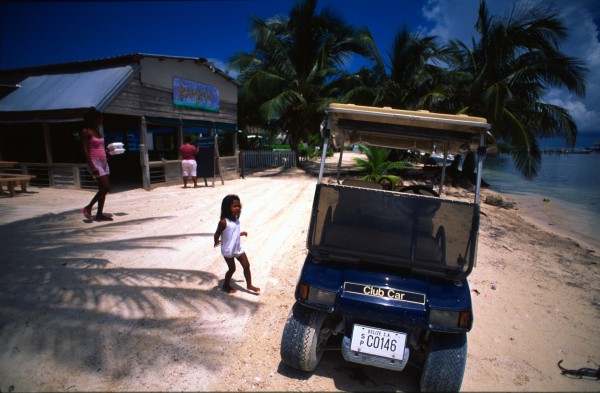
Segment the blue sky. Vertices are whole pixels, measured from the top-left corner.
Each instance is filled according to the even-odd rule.
[[[0,70],[91,59],[135,53],[143,53],[190,57],[206,57],[224,70],[228,59],[237,51],[251,51],[252,43],[248,36],[250,15],[266,19],[277,14],[287,14],[296,0],[204,0],[164,1],[0,1]],[[346,21],[356,26],[369,28],[384,58],[390,49],[394,36],[405,23],[410,30],[441,36],[445,39],[459,39],[468,43],[473,35],[479,0],[318,0],[318,6],[331,8]],[[588,77],[588,91],[585,99],[580,99],[562,91],[550,91],[545,101],[567,107],[578,124],[581,133],[596,133],[600,131],[600,73],[594,72],[600,65],[600,46],[598,36],[598,25],[600,21],[600,7],[595,0],[548,0],[559,13],[569,29],[569,38],[562,47],[564,53],[584,60],[591,71]],[[488,5],[494,15],[507,15],[515,0],[488,0]],[[360,60],[354,59],[348,65],[349,70],[357,66]]]

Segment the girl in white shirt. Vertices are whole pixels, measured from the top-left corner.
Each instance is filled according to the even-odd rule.
[[[243,231],[241,233],[239,218],[242,206],[240,199],[237,195],[229,194],[223,200],[221,206],[221,214],[217,229],[214,235],[214,248],[221,244],[221,252],[228,266],[223,285],[223,291],[231,294],[237,291],[231,287],[230,282],[233,274],[236,270],[235,259],[239,261],[242,266],[248,290],[259,293],[261,289],[252,285],[250,266],[247,256],[241,245],[240,236],[247,236],[247,232]]]

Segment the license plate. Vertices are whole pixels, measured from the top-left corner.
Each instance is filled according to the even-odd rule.
[[[364,353],[399,360],[403,360],[406,338],[406,334],[387,330],[360,325],[354,325],[351,343],[351,350],[357,352]]]

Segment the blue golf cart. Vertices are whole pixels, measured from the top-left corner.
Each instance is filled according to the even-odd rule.
[[[445,155],[476,151],[478,159],[477,182],[473,202],[442,198],[445,171],[442,167],[439,193],[423,184],[388,190],[354,180],[345,181],[339,178],[330,185],[323,182],[325,156],[323,156],[314,198],[307,239],[308,252],[295,292],[295,301],[284,327],[280,350],[282,361],[293,368],[309,372],[314,371],[326,350],[340,350],[346,361],[402,372],[409,363],[421,370],[420,391],[459,391],[462,381],[467,359],[467,334],[474,323],[468,278],[476,263],[480,211],[479,204],[482,162],[486,152],[495,146],[486,119],[461,115],[452,115],[332,103],[325,111],[327,116],[320,129],[324,138],[323,155],[330,143],[342,153],[345,147],[359,144],[431,152],[434,145],[443,148]]]

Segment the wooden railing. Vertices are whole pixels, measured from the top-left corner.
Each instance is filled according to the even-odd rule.
[[[295,152],[286,150],[278,151],[279,150],[269,151],[258,151],[246,150],[242,152],[245,169],[264,168],[270,168],[279,167],[292,168],[297,166],[297,157]]]
[[[33,186],[63,188],[74,188],[93,189],[97,188],[97,184],[90,173],[89,173],[85,164],[54,164],[32,163],[18,163],[15,167],[3,169],[5,173],[33,175],[35,178],[30,179],[29,184]]]
[[[18,163],[14,166],[2,169],[6,173],[32,175],[36,177],[30,180],[29,185],[42,187],[96,189],[97,184],[92,176],[88,171],[86,164],[68,164]],[[279,167],[292,168],[297,166],[297,157],[294,151],[242,151],[241,155],[245,168],[250,169],[272,168]],[[176,184],[181,182],[181,162],[177,160],[163,160],[148,162],[151,188],[158,186]],[[215,177],[230,180],[240,178],[240,157],[236,155],[218,158],[220,165],[215,165]],[[219,174],[219,166],[221,171]]]
[[[166,185],[163,183],[169,184],[180,183],[182,177],[181,166],[181,162],[178,160],[164,160],[162,161],[155,161],[149,162],[150,180],[150,185]]]

